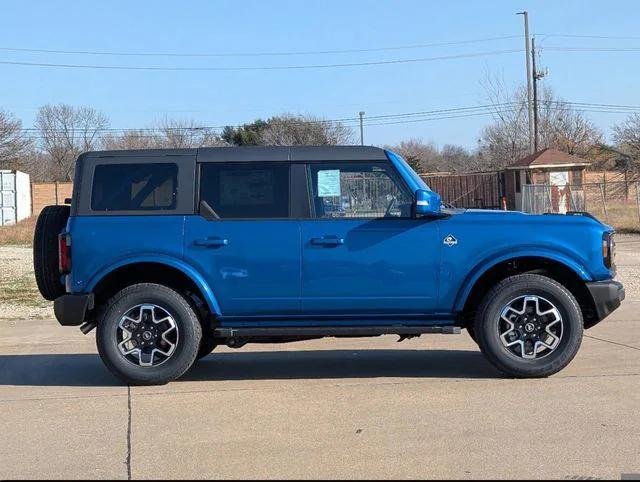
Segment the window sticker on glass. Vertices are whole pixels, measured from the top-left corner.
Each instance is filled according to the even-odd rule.
[[[340,182],[340,170],[320,170],[318,173],[318,186],[317,192],[319,197],[335,197],[341,195]]]

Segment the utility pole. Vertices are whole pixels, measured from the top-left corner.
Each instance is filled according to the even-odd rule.
[[[531,50],[532,58],[532,65],[533,71],[532,75],[533,89],[534,129],[534,147],[536,152],[538,151],[539,139],[539,131],[538,126],[539,122],[538,105],[538,81],[543,79],[547,74],[546,72],[537,70],[536,61],[536,56],[535,37],[531,38],[532,52]]]
[[[536,65],[535,36],[531,39],[532,51],[531,49],[532,60],[532,64],[533,76],[532,80],[533,84],[533,103],[534,117],[533,115],[534,123],[534,152],[538,152],[538,106],[537,83],[538,77],[536,67]]]
[[[531,68],[530,49],[529,25],[528,18],[528,11],[516,13],[524,16],[525,43],[527,78],[527,89],[528,111],[529,137],[529,148],[532,155],[535,151],[535,146],[534,137],[535,139],[533,112],[533,104],[532,97],[533,93]]]
[[[364,111],[360,111],[359,113],[360,123],[360,134],[361,146],[364,146],[364,136],[363,121],[365,113]]]

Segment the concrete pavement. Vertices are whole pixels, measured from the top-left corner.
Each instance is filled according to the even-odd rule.
[[[621,473],[640,472],[640,302],[631,300],[609,320],[590,331],[577,358],[565,371],[547,380],[514,381],[502,378],[484,359],[468,336],[429,336],[398,344],[395,337],[357,340],[325,340],[274,346],[249,346],[237,351],[222,349],[201,361],[184,379],[166,386],[127,389],[108,373],[95,353],[94,337],[41,320],[0,324],[0,478],[83,478],[341,478],[620,477]]]

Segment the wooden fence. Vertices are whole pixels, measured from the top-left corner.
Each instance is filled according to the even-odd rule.
[[[490,172],[459,174],[442,173],[421,175],[430,188],[441,195],[443,201],[456,207],[465,208],[502,209],[502,198],[504,194],[503,173],[497,172]]]
[[[31,187],[32,193],[32,215],[38,215],[46,205],[55,205],[64,204],[65,199],[70,198],[72,195],[73,184],[70,182],[55,182],[51,183],[32,183]]]

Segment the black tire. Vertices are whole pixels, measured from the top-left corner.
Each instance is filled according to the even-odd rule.
[[[499,370],[509,376],[516,378],[542,378],[550,376],[565,368],[574,358],[581,345],[583,333],[583,320],[582,313],[574,296],[561,284],[547,277],[535,274],[524,274],[511,277],[502,281],[486,295],[477,313],[474,330],[481,350],[488,360]],[[539,296],[549,301],[556,307],[562,318],[562,336],[556,348],[543,358],[526,359],[516,355],[503,345],[499,335],[499,322],[502,310],[513,300],[525,295]]]
[[[70,206],[48,206],[43,209],[38,218],[35,229],[33,244],[33,256],[35,279],[41,295],[47,300],[52,301],[65,294],[65,288],[61,281],[58,263],[58,235],[65,229],[70,213]]]
[[[474,327],[468,326],[467,329],[467,331],[472,340],[477,344],[478,342]]]
[[[198,352],[196,359],[196,361],[201,359],[207,356],[213,352],[217,346],[216,341],[211,334],[207,334],[203,333],[203,335]]]
[[[103,361],[112,373],[131,385],[162,385],[181,377],[193,364],[198,353],[202,336],[201,324],[196,313],[187,299],[177,292],[165,286],[154,284],[138,284],[123,289],[110,300],[102,313],[98,322],[96,340],[99,353]],[[172,316],[178,329],[179,337],[174,353],[161,365],[145,367],[134,364],[123,356],[118,348],[117,330],[120,320],[131,308],[143,304],[156,304]]]

